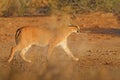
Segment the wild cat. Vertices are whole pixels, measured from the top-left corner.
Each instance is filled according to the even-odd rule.
[[[77,61],[80,59],[76,57],[72,54],[72,53],[68,47],[67,43],[67,39],[69,35],[75,32],[76,33],[78,33],[80,31],[80,27],[77,25],[73,25],[71,24],[63,28],[54,29],[56,30],[54,31],[51,29],[44,27],[28,27],[30,26],[19,28],[16,32],[15,38],[16,42],[16,46],[12,47],[11,52],[9,57],[8,62],[11,62],[12,58],[13,60],[14,54],[18,51],[20,51],[20,55],[23,59],[23,60],[27,62],[31,62],[32,61],[25,58],[25,54],[32,45],[37,45],[42,47],[43,46],[48,46],[48,56],[50,56],[51,55],[54,48],[58,46],[61,46],[67,54],[69,56],[74,60]]]

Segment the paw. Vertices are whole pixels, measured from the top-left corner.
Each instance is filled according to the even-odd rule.
[[[8,64],[9,63],[12,61],[8,60]]]
[[[11,61],[9,58],[8,62],[10,63]]]
[[[30,63],[33,61],[29,60],[27,61]]]
[[[74,59],[72,60],[79,61],[79,58],[72,58]]]
[[[25,60],[26,62],[31,63],[33,61],[29,60]]]

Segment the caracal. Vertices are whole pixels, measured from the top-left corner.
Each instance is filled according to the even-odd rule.
[[[69,26],[62,28],[64,27],[61,27],[57,29],[53,30],[46,27],[25,27],[19,28],[16,32],[15,38],[16,42],[16,46],[12,47],[10,56],[8,60],[8,62],[11,62],[12,58],[13,59],[15,52],[20,51],[20,55],[23,59],[23,60],[27,62],[31,62],[32,61],[25,58],[25,54],[32,45],[37,45],[42,47],[43,46],[48,46],[48,56],[50,56],[51,55],[54,48],[58,46],[61,46],[67,54],[69,56],[74,60],[77,61],[80,59],[76,57],[72,54],[72,53],[68,47],[67,43],[67,39],[70,34],[74,32],[79,32],[80,28],[78,25],[69,25]]]

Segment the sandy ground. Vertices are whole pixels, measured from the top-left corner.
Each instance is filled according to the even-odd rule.
[[[8,57],[10,53],[11,47],[15,45],[14,36],[16,30],[20,27],[27,25],[33,26],[48,25],[52,23],[49,18],[50,17],[16,17],[13,18],[0,18],[0,80],[51,80],[120,80],[120,43],[120,33],[119,26],[116,21],[117,20],[111,19],[109,16],[108,22],[100,21],[100,20],[97,22],[103,26],[97,27],[96,28],[97,23],[94,23],[95,27],[85,26],[84,25],[81,29],[81,33],[79,34],[74,34],[74,33],[68,37],[68,43],[69,47],[75,56],[79,57],[80,60],[76,62],[77,61],[74,61],[66,55],[62,48],[58,47],[54,49],[53,54],[50,60],[47,60],[46,55],[47,55],[46,51],[46,47],[44,47],[32,46],[29,50],[26,55],[26,58],[31,59],[33,63],[30,63],[24,62],[17,52],[12,62],[10,63],[7,62]],[[83,17],[86,22],[84,21],[85,25],[87,22],[89,24],[85,17],[85,16]],[[105,27],[107,24],[109,24],[109,26]],[[90,20],[90,15],[88,16]],[[50,25],[53,26],[53,25],[54,24]],[[104,17],[106,16],[101,16]]]

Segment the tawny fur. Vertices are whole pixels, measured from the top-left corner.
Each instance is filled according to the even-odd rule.
[[[8,62],[11,62],[12,58],[13,59],[15,52],[20,51],[20,55],[23,59],[24,60],[28,62],[32,62],[31,61],[25,58],[25,54],[29,48],[33,45],[44,46],[48,46],[48,56],[50,56],[51,55],[54,48],[58,46],[61,46],[68,55],[69,56],[73,58],[73,60],[77,60],[75,61],[79,60],[78,58],[74,57],[71,51],[70,50],[67,45],[67,38],[71,33],[76,32],[77,32],[79,28],[77,27],[79,26],[72,26],[70,27],[64,27],[63,29],[63,27],[56,29],[53,30],[46,27],[25,27],[19,28],[16,32],[15,38],[16,42],[16,46],[12,47],[10,56],[8,60]]]

